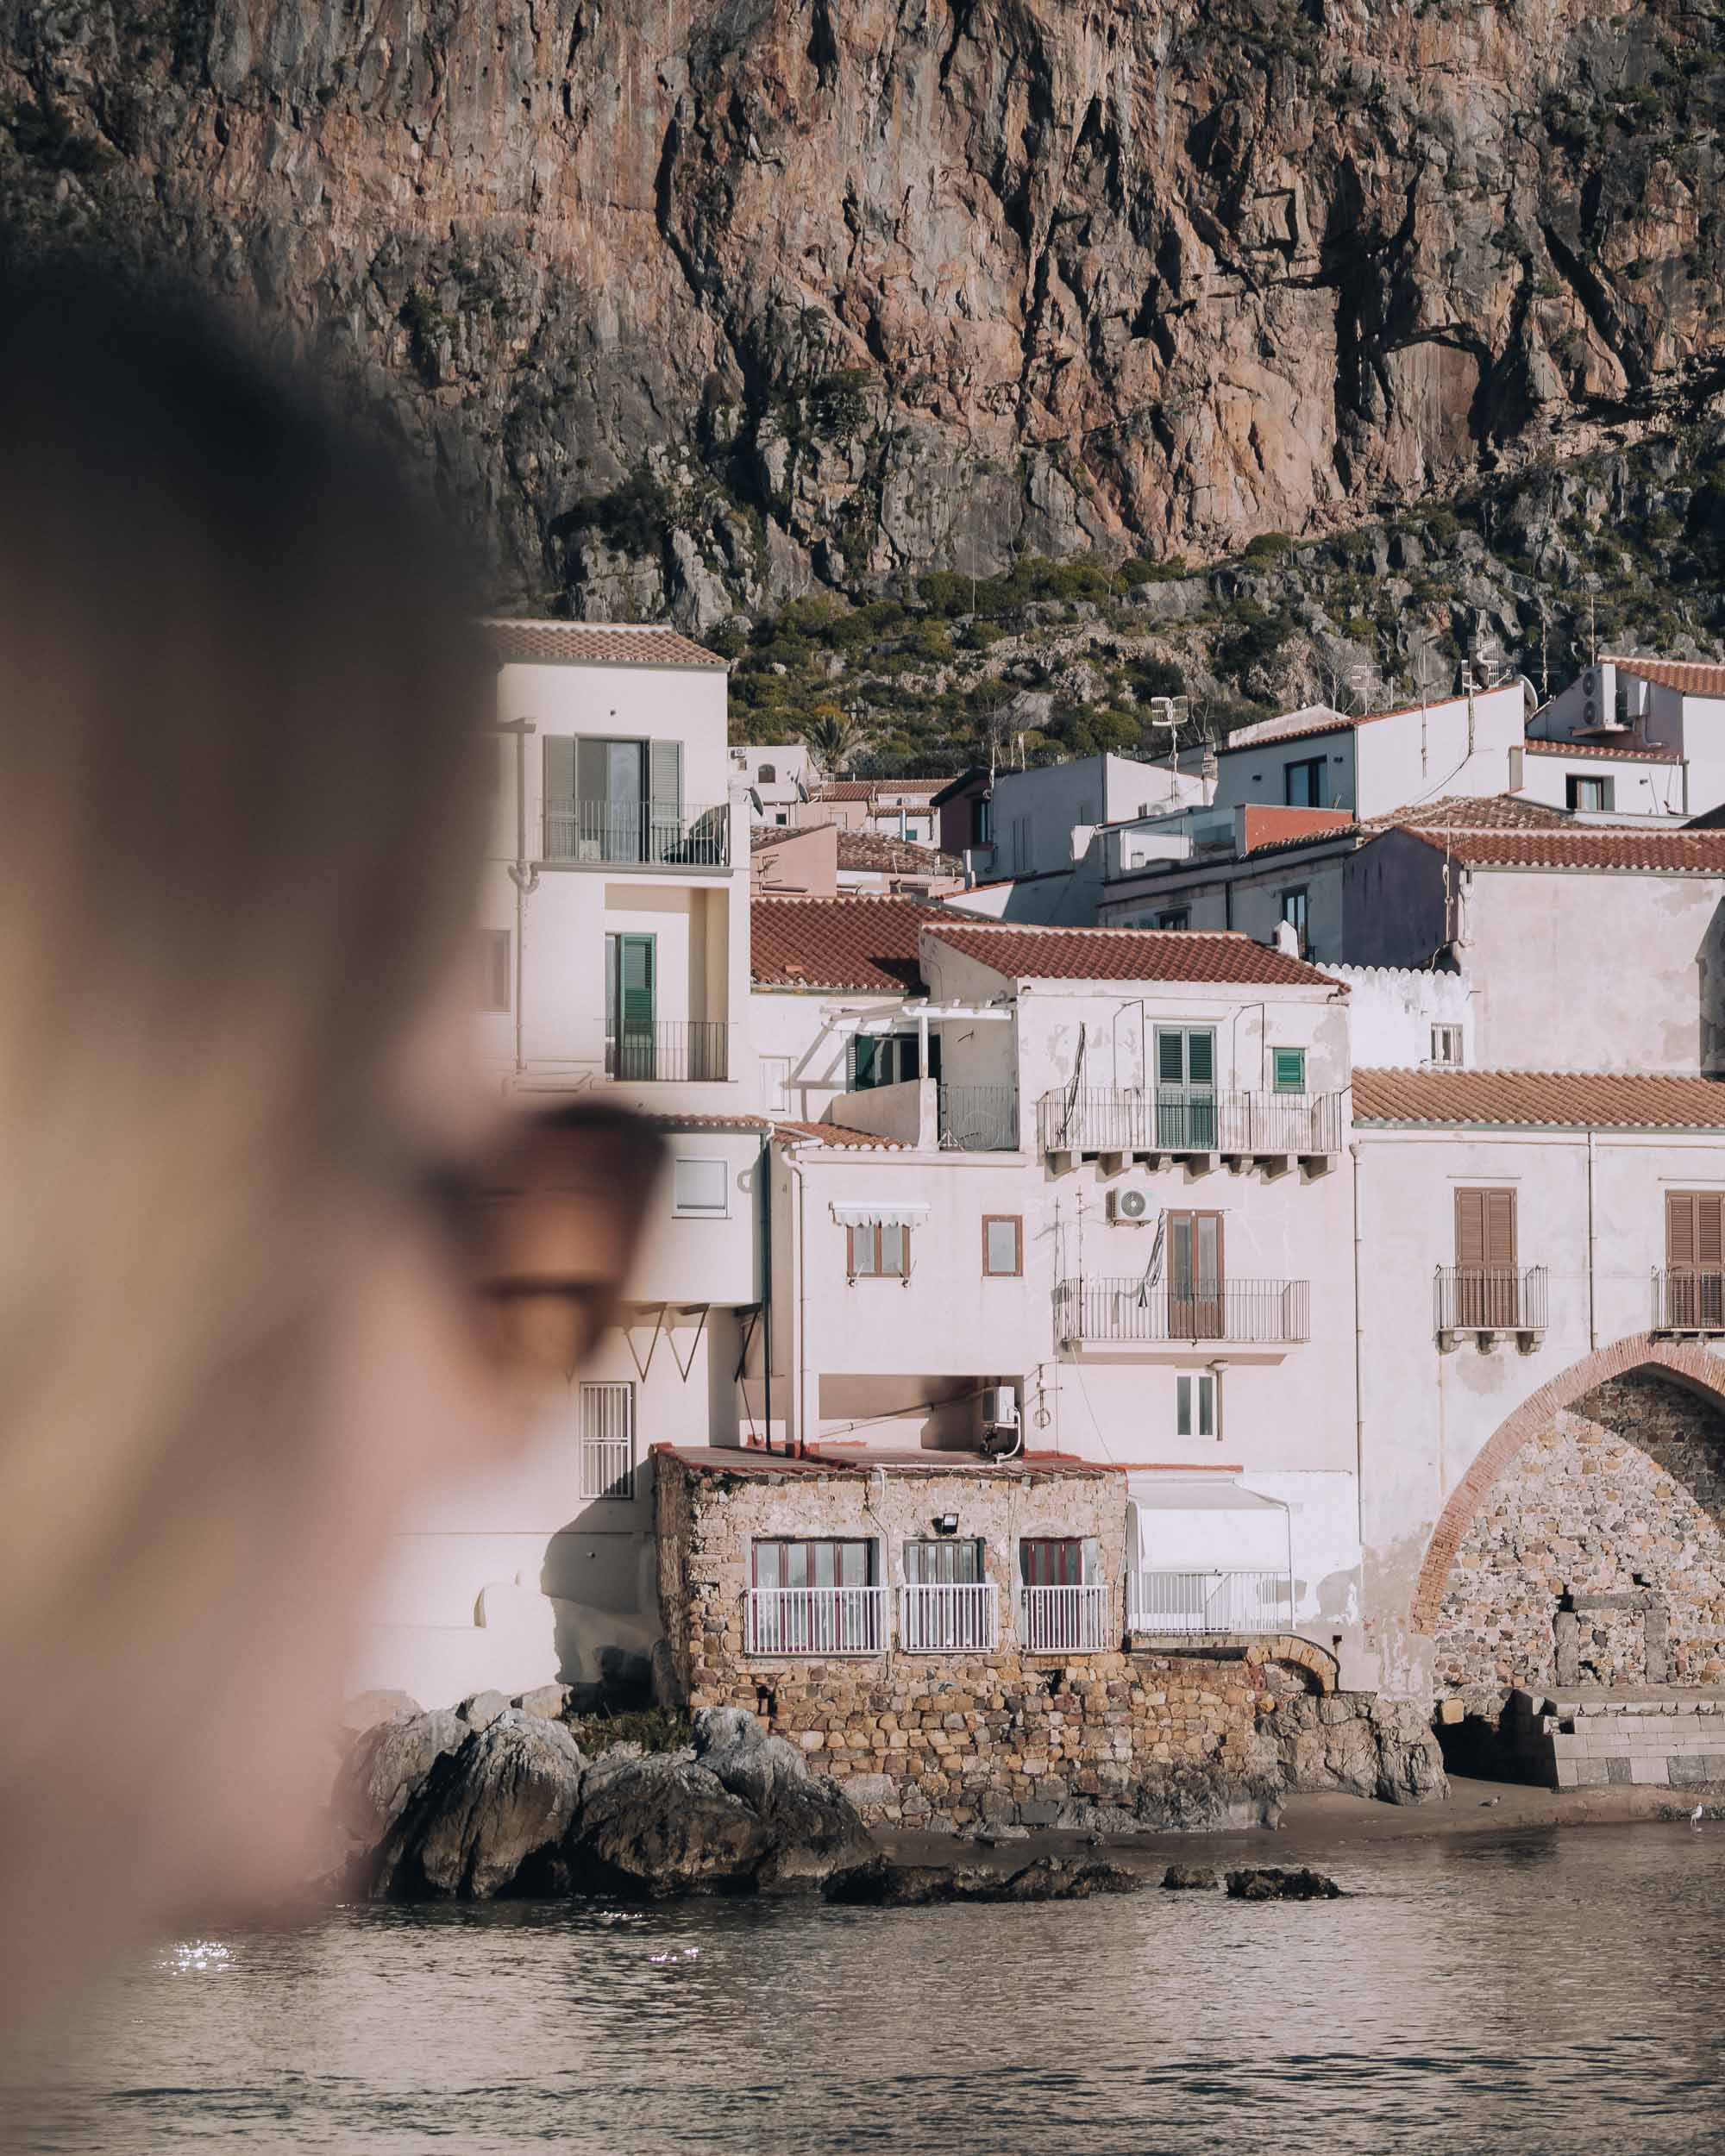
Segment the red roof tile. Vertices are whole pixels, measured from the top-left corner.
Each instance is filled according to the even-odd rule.
[[[944,909],[925,900],[910,897],[848,895],[844,897],[756,897],[751,906],[751,975],[756,986],[906,993],[921,988],[918,961],[920,927],[925,919],[943,918]]]
[[[1614,665],[1618,670],[1656,684],[1674,688],[1684,693],[1712,697],[1725,697],[1725,664],[1600,654],[1600,663]]]
[[[1682,760],[1676,751],[1632,746],[1615,747],[1602,743],[1589,743],[1574,741],[1528,738],[1524,744],[1527,753],[1544,755],[1609,758],[1623,761],[1678,763]]]
[[[1355,821],[1348,811],[1256,805],[1244,807],[1244,851],[1248,853],[1314,837],[1334,837],[1352,828]]]
[[[1527,1126],[1725,1129],[1725,1082],[1698,1076],[1505,1071],[1356,1069],[1353,1075],[1353,1111],[1356,1122]]]
[[[905,1141],[887,1138],[830,1123],[812,1123],[788,1119],[776,1119],[775,1125],[775,1134],[797,1142],[808,1141],[849,1150],[908,1150]]]
[[[853,830],[840,825],[837,836],[837,868],[841,871],[883,873],[927,876],[963,877],[963,862],[932,846],[895,837],[884,832]]]
[[[924,926],[925,933],[963,955],[988,965],[1009,978],[1203,982],[1323,987],[1333,991],[1338,984],[1317,969],[1238,931],[1164,931],[1104,927],[1074,929],[982,924],[953,925],[951,913],[944,911]]]
[[[499,662],[582,663],[726,670],[727,661],[666,625],[606,624],[488,617],[479,624]]]
[[[1616,826],[1589,826],[1559,830],[1496,832],[1474,830],[1410,830],[1408,835],[1469,866],[1557,869],[1612,869],[1658,873],[1725,874],[1725,830],[1644,831]]]
[[[842,780],[825,782],[815,790],[814,798],[819,800],[843,801],[880,801],[889,807],[898,796],[906,797],[907,806],[913,799],[926,802],[952,782],[948,778],[887,780]]]

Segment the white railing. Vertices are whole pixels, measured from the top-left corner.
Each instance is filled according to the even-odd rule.
[[[996,1589],[993,1583],[906,1584],[900,1590],[900,1645],[906,1651],[921,1653],[986,1651],[994,1649],[998,1639]]]
[[[1167,1634],[1264,1633],[1291,1631],[1293,1624],[1292,1582],[1286,1575],[1251,1571],[1189,1572],[1134,1570],[1127,1574],[1129,1630]]]
[[[1022,1586],[1019,1591],[1019,1639],[1026,1651],[1034,1652],[1090,1652],[1120,1643],[1108,1638],[1110,1594],[1106,1582],[1084,1585]]]
[[[878,1654],[887,1644],[888,1616],[885,1588],[826,1588],[754,1589],[748,1591],[747,1651],[752,1655],[853,1656]]]

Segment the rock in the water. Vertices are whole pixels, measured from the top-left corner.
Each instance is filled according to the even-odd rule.
[[[1220,1884],[1216,1871],[1209,1867],[1173,1864],[1167,1868],[1162,1882],[1164,1888],[1171,1890],[1216,1890]]]
[[[397,1689],[373,1689],[361,1693],[343,1704],[341,1727],[356,1733],[362,1733],[382,1722],[417,1716],[423,1712],[417,1702],[404,1691]]]
[[[662,1754],[635,1760],[603,1761],[590,1773],[579,1818],[567,1840],[565,1856],[573,1890],[643,1898],[689,1892],[741,1892],[750,1887],[771,1846],[768,1827],[752,1807],[686,1755]]]
[[[503,1695],[493,1689],[476,1693],[460,1703],[455,1711],[461,1720],[471,1728],[480,1730],[488,1727],[510,1708],[511,1702]]]
[[[468,1732],[459,1751],[440,1760],[380,1849],[371,1891],[377,1899],[485,1899],[505,1893],[534,1894],[563,1890],[568,1883],[561,1848],[580,1795],[584,1761],[568,1731],[558,1723],[511,1710],[485,1729]]]
[[[1229,1871],[1226,1880],[1229,1897],[1248,1901],[1304,1900],[1341,1897],[1342,1890],[1330,1877],[1313,1870],[1262,1867]]]
[[[1266,1725],[1274,1734],[1289,1789],[1297,1791],[1337,1790],[1400,1804],[1441,1801],[1449,1790],[1440,1745],[1424,1709],[1415,1702],[1386,1700],[1370,1694],[1339,1694],[1321,1698],[1299,1697],[1283,1702]]]
[[[1086,1899],[1098,1895],[1137,1893],[1146,1884],[1144,1875],[1101,1860],[1044,1858],[1011,1874],[946,1866],[899,1866],[881,1859],[832,1878],[825,1890],[828,1901],[846,1905],[889,1908],[927,1906],[953,1902],[1021,1902]]]
[[[371,1851],[419,1790],[441,1758],[458,1751],[471,1733],[457,1715],[445,1709],[406,1719],[382,1720],[367,1728],[357,1739],[337,1775],[332,1798],[332,1813],[354,1850]]]

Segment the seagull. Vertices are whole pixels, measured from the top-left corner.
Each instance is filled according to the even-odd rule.
[[[1704,1814],[1704,1806],[1698,1802],[1690,1815],[1690,1822],[1692,1827],[1697,1827],[1702,1823]]]
[[[1494,1796],[1493,1797],[1481,1801],[1480,1808],[1490,1808],[1501,1803],[1502,1800],[1500,1796]]]

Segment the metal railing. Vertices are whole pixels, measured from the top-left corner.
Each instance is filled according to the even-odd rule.
[[[865,1656],[882,1651],[888,1638],[887,1590],[881,1587],[854,1588],[750,1589],[747,1601],[747,1651],[752,1655],[817,1656]]]
[[[1711,1333],[1725,1332],[1725,1270],[1695,1268],[1669,1268],[1653,1271],[1653,1326],[1654,1331]]]
[[[729,1025],[722,1021],[656,1020],[624,1023],[619,1031],[607,1035],[605,1044],[605,1075],[625,1081],[698,1082],[726,1081],[728,1075]]]
[[[1266,1633],[1291,1631],[1293,1623],[1292,1582],[1286,1575],[1251,1571],[1182,1572],[1140,1570],[1127,1574],[1128,1629],[1168,1634]]]
[[[728,805],[700,806],[671,802],[630,804],[547,797],[543,803],[543,860],[599,864],[726,867],[730,860],[730,813]]]
[[[1093,1652],[1120,1643],[1109,1639],[1110,1590],[1106,1582],[1080,1585],[1019,1586],[1018,1595],[1018,1630],[1020,1646],[1031,1652]]]
[[[900,1645],[906,1651],[919,1653],[989,1651],[998,1640],[997,1595],[993,1583],[908,1583],[900,1589]]]
[[[1060,1281],[1056,1290],[1057,1336],[1062,1340],[1137,1343],[1215,1340],[1244,1343],[1299,1343],[1309,1338],[1309,1282],[1302,1281],[1232,1279],[1210,1284],[1201,1281],[1176,1288],[1129,1278],[1087,1278]]]
[[[1548,1276],[1546,1268],[1459,1267],[1437,1268],[1434,1282],[1434,1322],[1437,1332],[1538,1332],[1546,1329]]]
[[[626,1436],[619,1438],[582,1438],[580,1454],[580,1494],[583,1498],[631,1499],[634,1494],[634,1462],[632,1440]]]
[[[1039,1139],[1043,1150],[1058,1152],[1201,1152],[1322,1155],[1339,1152],[1341,1142],[1341,1096],[1338,1094],[1313,1095],[1156,1089],[1050,1090],[1038,1102]]]
[[[1015,1088],[1007,1085],[942,1084],[938,1087],[938,1141],[943,1149],[988,1151],[1015,1150],[1019,1144],[1018,1102]]]

